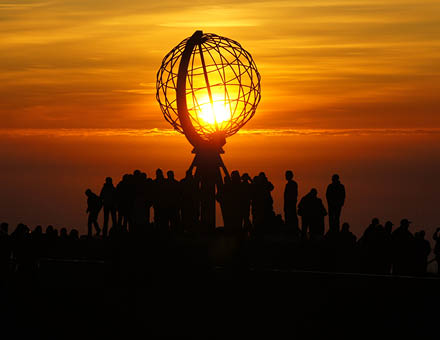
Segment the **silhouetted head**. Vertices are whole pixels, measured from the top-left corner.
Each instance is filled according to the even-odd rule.
[[[91,189],[87,189],[85,192],[86,195],[89,196],[92,194],[92,193]]]
[[[260,172],[258,176],[261,178],[267,179],[265,172]]]
[[[42,234],[42,227],[41,225],[37,225],[34,230],[33,233],[38,234]]]
[[[342,224],[341,231],[344,232],[348,232],[350,229],[350,225],[346,222]]]
[[[61,227],[60,233],[60,237],[65,238],[67,238],[68,234],[67,233],[67,229],[63,227],[62,229]]]
[[[25,224],[21,223],[19,223],[16,228],[15,231],[16,234],[19,235],[25,235],[29,233],[29,229]]]
[[[156,179],[163,179],[164,177],[162,169],[158,168],[156,171]]]
[[[310,195],[313,197],[317,197],[317,194],[318,192],[316,188],[312,188],[310,191]]]
[[[55,228],[51,225],[48,225],[46,229],[46,234],[49,234],[53,233],[54,229]]]
[[[224,176],[224,184],[230,184],[231,182],[231,178],[228,176]]]
[[[231,172],[231,181],[234,183],[239,183],[241,182],[241,178],[239,172],[236,170],[235,170]]]
[[[167,171],[167,177],[169,180],[173,180],[174,178],[174,172],[172,170],[168,170],[170,171]]]
[[[409,220],[405,218],[406,219],[402,219],[400,223],[401,226],[407,228],[408,228],[410,223],[412,222],[410,221]]]
[[[126,182],[129,178],[129,174],[124,174],[122,178],[122,181]]]
[[[141,171],[137,169],[135,171],[134,169],[133,175],[135,176],[139,176],[141,173]]]
[[[384,227],[386,231],[391,232],[392,228],[394,224],[390,221],[388,221],[386,222]]]
[[[79,233],[77,229],[72,229],[69,234],[69,238],[72,240],[78,240],[79,238]]]
[[[285,179],[289,181],[293,179],[294,177],[294,175],[292,171],[291,170],[287,170],[285,173]]]
[[[332,177],[332,182],[334,183],[339,182],[339,175],[338,174],[334,174]]]
[[[419,236],[420,239],[424,239],[425,237],[425,232],[426,231],[422,230],[418,232]]]
[[[373,218],[371,224],[374,225],[378,225],[379,223],[379,219],[377,218]]]
[[[142,180],[146,180],[147,178],[147,174],[145,172],[141,172],[140,177]]]
[[[243,181],[250,181],[251,179],[248,173],[243,173],[243,175],[241,177]]]

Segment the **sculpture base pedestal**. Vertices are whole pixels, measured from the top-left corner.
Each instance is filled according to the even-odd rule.
[[[220,169],[224,171],[225,176],[229,177],[229,174],[225,166],[221,157],[221,153],[224,153],[221,148],[206,148],[202,149],[196,149],[192,152],[196,154],[189,170],[192,172],[193,168],[197,168],[194,176],[200,193],[200,221],[203,227],[210,231],[216,230],[216,194],[221,188],[223,184],[223,179]]]

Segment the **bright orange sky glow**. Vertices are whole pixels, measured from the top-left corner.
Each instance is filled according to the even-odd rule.
[[[0,27],[0,113],[3,128],[48,128],[53,127],[74,128],[167,128],[155,100],[155,75],[162,59],[169,50],[197,29],[222,35],[238,41],[252,54],[262,76],[263,97],[257,114],[246,128],[360,128],[431,127],[440,125],[439,105],[440,61],[440,3],[436,0],[399,0],[379,1],[375,0],[239,1],[193,1],[189,3],[170,0],[151,2],[142,0],[112,1],[56,1],[0,1],[1,22]]]
[[[317,187],[321,198],[333,172],[340,173],[349,197],[343,214],[357,232],[375,215],[398,222],[399,218],[410,217],[417,225],[434,229],[438,223],[438,204],[440,157],[440,0],[374,0],[198,1],[184,2],[176,0],[151,1],[139,0],[113,1],[92,0],[0,1],[0,154],[3,164],[0,170],[0,221],[25,222],[32,227],[37,223],[79,228],[84,231],[86,221],[84,191],[88,186],[97,192],[108,174],[117,182],[122,174],[140,168],[152,176],[156,168],[175,169],[177,177],[182,177],[192,160],[191,147],[184,137],[175,133],[164,119],[155,97],[156,74],[166,53],[196,30],[213,33],[236,40],[252,55],[261,75],[262,97],[255,116],[237,135],[227,140],[224,159],[229,170],[240,169],[254,175],[264,170],[276,186],[274,194],[276,212],[281,213],[284,170],[293,169],[300,184],[300,195],[304,194],[313,186]],[[205,121],[212,124],[213,119],[208,100]],[[229,114],[218,108],[217,120],[221,120]]]

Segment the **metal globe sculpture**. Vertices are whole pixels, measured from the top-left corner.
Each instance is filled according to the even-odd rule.
[[[182,41],[166,55],[157,74],[156,97],[165,119],[178,131],[184,134],[194,148],[195,157],[188,171],[191,176],[195,167],[196,169],[194,176],[199,192],[198,198],[201,224],[211,230],[215,228],[216,188],[218,193],[223,185],[222,169],[225,177],[230,177],[221,157],[226,139],[240,130],[254,115],[261,97],[260,88],[260,75],[250,54],[236,41],[213,34],[205,34],[201,31],[196,31],[192,36]]]
[[[204,34],[198,30],[193,36],[182,41],[166,55],[157,74],[157,99],[166,120],[178,131],[186,134],[186,127],[179,114],[178,101],[178,83],[180,68],[184,53],[189,44],[193,45],[187,57],[186,76],[181,74],[185,79],[185,89],[184,94],[187,105],[189,120],[194,129],[191,133],[195,133],[205,141],[210,141],[215,136],[223,134],[225,138],[231,136],[237,132],[253,117],[261,97],[260,90],[260,75],[250,54],[236,41],[210,33]]]

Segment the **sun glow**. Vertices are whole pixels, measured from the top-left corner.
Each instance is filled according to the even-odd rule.
[[[200,111],[199,109],[198,115],[203,121],[205,123],[212,125],[221,125],[221,123],[225,122],[231,119],[231,113],[229,105],[223,101],[214,101],[212,106],[210,102],[200,106]]]
[[[225,97],[224,93],[222,94],[219,88],[214,87],[212,93],[212,104],[208,93],[190,93],[187,97],[188,102],[195,104],[188,108],[190,116],[194,119],[198,119],[203,126],[213,132],[216,130],[223,130],[232,119],[234,109],[233,104]],[[230,91],[232,95],[236,95],[234,91]]]

